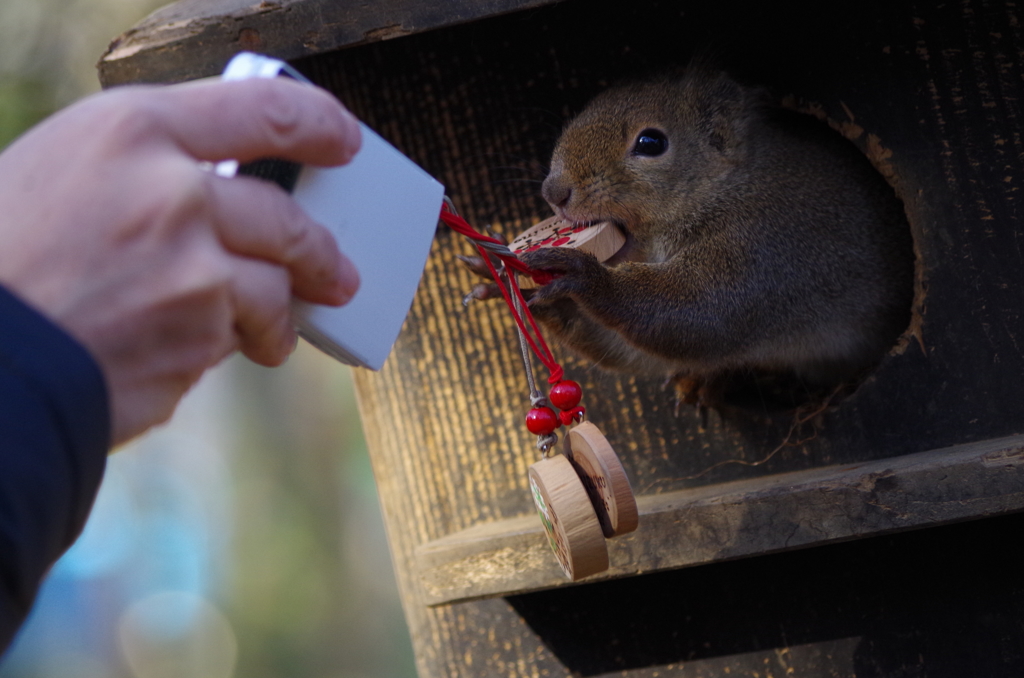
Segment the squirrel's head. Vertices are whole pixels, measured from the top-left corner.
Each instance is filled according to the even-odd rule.
[[[543,184],[542,195],[557,213],[573,223],[613,220],[641,242],[661,232],[661,228],[682,225],[695,200],[743,161],[749,124],[760,107],[760,92],[741,86],[723,73],[700,67],[692,67],[679,77],[663,78],[614,88],[599,95],[566,127],[553,152],[549,174]]]

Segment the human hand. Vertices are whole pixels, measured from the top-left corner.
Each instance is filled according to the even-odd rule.
[[[0,282],[57,323],[88,348],[104,372],[110,393],[114,444],[118,444],[169,418],[180,398],[206,370],[237,349],[259,364],[271,366],[283,363],[297,342],[288,309],[292,295],[317,304],[343,305],[359,287],[356,269],[338,250],[330,233],[312,220],[278,186],[249,177],[222,178],[203,168],[199,161],[276,157],[323,166],[347,163],[360,147],[357,121],[325,91],[282,79],[231,82],[209,81],[164,87],[125,87],[92,96],[51,117],[12,144],[0,157]]]

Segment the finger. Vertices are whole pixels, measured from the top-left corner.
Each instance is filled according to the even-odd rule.
[[[331,166],[347,163],[359,148],[361,136],[357,120],[334,97],[322,89],[282,78],[230,82],[207,80],[162,88],[156,113],[165,130],[178,146],[197,159],[214,161],[226,159],[236,159],[243,162],[265,157],[278,157],[309,164]]]
[[[290,317],[290,295],[288,273],[281,267],[257,260],[236,257],[233,262],[235,270],[232,279],[231,289],[235,315],[235,330],[238,336],[240,350],[254,362],[267,366],[275,366],[283,363],[294,349],[297,339]]]
[[[296,296],[314,303],[341,305],[350,300],[359,286],[359,276],[352,262],[340,252],[334,239],[328,230],[311,219],[292,198],[277,186],[261,180],[245,177],[225,178],[209,175],[211,214],[219,237],[225,249],[239,255],[261,259],[285,267],[291,276],[292,290]]]

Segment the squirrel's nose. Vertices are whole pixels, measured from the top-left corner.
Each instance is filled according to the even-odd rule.
[[[553,206],[558,207],[564,207],[569,201],[572,194],[572,190],[570,186],[561,180],[561,176],[557,174],[551,174],[543,181],[541,193],[544,199]]]

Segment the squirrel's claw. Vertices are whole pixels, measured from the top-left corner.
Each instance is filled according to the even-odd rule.
[[[532,269],[547,272],[553,274],[554,280],[536,289],[531,305],[549,303],[565,297],[584,293],[589,289],[600,289],[607,281],[607,269],[592,255],[577,249],[553,247],[544,247],[525,254],[520,257],[523,262]]]
[[[456,258],[470,271],[476,275],[488,279],[493,279],[486,262],[482,256],[475,255],[469,256],[456,254]],[[490,237],[494,238],[504,245],[508,245],[508,239],[499,233],[489,232]],[[501,269],[502,263],[495,257],[490,257],[492,263],[496,269]]]
[[[462,302],[464,306],[468,306],[474,300],[486,300],[496,298],[500,298],[502,295],[497,283],[478,283],[463,297]]]
[[[492,277],[484,259],[480,256],[469,256],[458,254],[455,257],[470,271],[480,277],[491,279]]]

